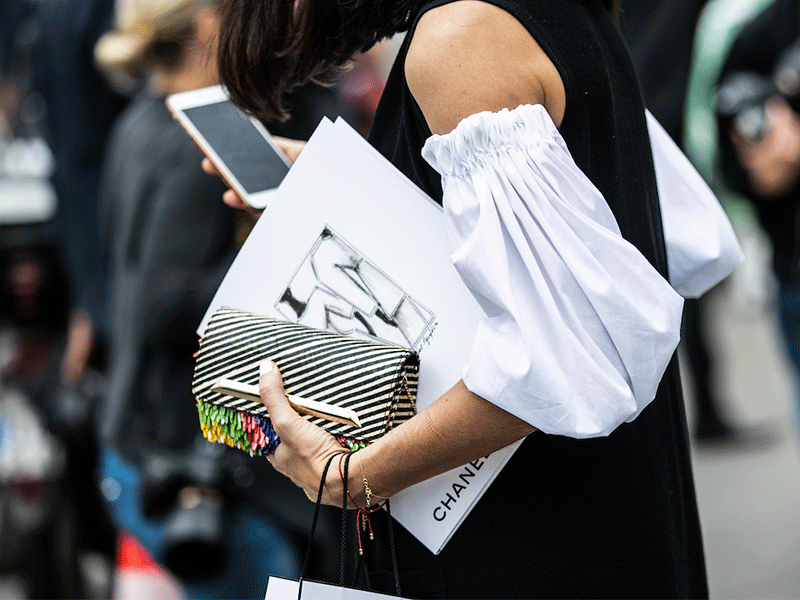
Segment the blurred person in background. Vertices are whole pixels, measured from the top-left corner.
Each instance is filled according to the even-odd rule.
[[[727,185],[751,201],[760,222],[772,245],[772,267],[777,280],[777,310],[787,349],[796,374],[800,374],[800,94],[800,46],[800,0],[776,0],[761,11],[737,35],[721,71],[716,98],[716,109],[719,134],[721,172]]]
[[[55,436],[43,402],[58,371],[58,359],[69,317],[67,299],[69,290],[66,272],[52,234],[52,218],[55,211],[55,195],[45,180],[0,176],[0,590],[5,581],[17,581],[20,596],[35,598],[67,598],[92,596],[105,593],[104,581],[89,589],[81,571],[85,549],[78,513],[80,506],[71,472],[72,465],[66,464],[64,439]],[[95,515],[95,526],[101,523],[100,515]]]
[[[4,0],[0,5],[0,149],[12,134],[11,127],[17,105],[20,82],[19,61],[18,53],[15,47],[20,27],[32,13],[34,8],[31,0]]]
[[[683,138],[687,89],[697,23],[703,8],[709,0],[664,0],[656,3],[651,0],[625,0],[622,22],[622,31],[629,45],[647,107],[679,146],[684,149]],[[709,292],[697,299],[685,299],[681,340],[687,356],[694,402],[693,434],[696,441],[704,443],[731,441],[738,432],[729,424],[713,384],[713,357],[706,330]]]
[[[114,126],[107,151],[101,190],[102,222],[109,255],[108,297],[109,355],[108,388],[98,418],[103,445],[101,454],[102,488],[117,526],[135,536],[152,556],[178,576],[188,597],[263,598],[268,575],[297,576],[299,552],[305,541],[313,513],[300,491],[273,472],[266,461],[204,440],[200,432],[196,404],[191,388],[197,339],[196,328],[235,255],[248,219],[218,202],[223,183],[201,172],[199,150],[166,108],[165,96],[218,84],[215,49],[218,26],[217,0],[118,0],[115,28],[99,40],[94,52],[98,63],[116,87],[138,90]],[[307,140],[324,114],[332,118],[343,112],[336,88],[312,84],[294,92],[290,120],[267,124],[272,132]],[[327,555],[321,543],[313,567],[324,578],[336,568],[334,551]],[[322,538],[336,513],[322,518]]]
[[[98,200],[97,193],[104,148],[111,125],[128,100],[110,87],[93,62],[93,48],[100,36],[110,28],[113,14],[113,0],[60,0],[56,2],[37,2],[33,33],[36,37],[32,49],[34,88],[43,100],[47,138],[55,159],[53,179],[59,202],[55,223],[57,237],[65,259],[74,292],[72,315],[61,370],[62,380],[69,385],[77,385],[90,365],[103,369],[105,344],[99,333],[104,327],[104,269],[100,259],[103,255],[97,231]]]
[[[21,338],[2,374],[11,383],[22,388],[37,406],[49,430],[57,436],[67,455],[59,505],[70,512],[75,536],[61,541],[67,553],[111,561],[116,535],[105,513],[95,480],[98,446],[91,420],[90,397],[103,367],[103,343],[97,343],[97,322],[102,320],[103,273],[97,230],[97,189],[103,150],[110,125],[127,100],[111,90],[94,66],[92,49],[99,36],[111,25],[112,0],[61,0],[57,2],[35,2],[31,0],[7,0],[0,6],[0,111],[5,112],[6,136],[1,169],[10,187],[30,187],[53,190],[56,206],[55,215],[47,224],[47,232],[34,243],[14,241],[13,236],[3,233],[3,259],[17,310],[15,326]],[[24,299],[24,316],[20,321],[19,298]],[[90,365],[97,376],[83,377]],[[11,200],[0,193],[0,202]]]
[[[141,87],[114,126],[107,151],[101,190],[102,213],[109,253],[108,304],[110,355],[107,392],[99,411],[102,487],[116,525],[134,535],[155,559],[165,564],[181,579],[188,597],[254,598],[263,596],[268,574],[296,575],[298,556],[295,540],[277,523],[247,501],[254,476],[244,454],[202,441],[191,385],[197,339],[195,329],[236,252],[237,215],[217,201],[222,185],[199,170],[200,152],[170,114],[164,102],[166,95],[214,85],[218,82],[213,57],[217,26],[215,0],[132,0],[118,3],[115,29],[102,38],[96,48],[97,59],[115,83]]]

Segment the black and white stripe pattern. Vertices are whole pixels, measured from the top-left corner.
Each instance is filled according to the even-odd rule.
[[[260,415],[267,411],[261,403],[226,396],[209,390],[221,376],[248,384],[258,384],[260,362],[268,358],[279,366],[287,394],[355,410],[363,426],[357,428],[314,417],[305,417],[330,433],[365,442],[375,441],[393,427],[414,415],[419,367],[418,355],[407,348],[379,344],[228,308],[219,308],[209,322],[200,346],[194,373],[193,392],[198,400]]]

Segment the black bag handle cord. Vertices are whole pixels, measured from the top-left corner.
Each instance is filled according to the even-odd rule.
[[[339,585],[344,588],[345,582],[346,551],[347,531],[347,511],[348,483],[349,463],[352,453],[348,452],[344,458],[343,474],[342,479],[343,483],[342,502],[341,536],[340,547],[340,576]]]
[[[334,458],[344,453],[343,477],[342,510],[340,555],[340,570],[339,585],[345,587],[346,546],[347,538],[347,511],[349,462],[353,452],[340,453],[332,454],[328,459],[323,470],[318,491],[309,539],[298,588],[298,600],[301,600],[303,582],[309,565],[313,542],[316,529],[324,485],[329,468]],[[395,582],[396,595],[401,596],[398,563],[394,535],[394,531],[389,502],[387,498],[385,505],[387,513],[389,538],[393,573]],[[359,559],[359,568],[361,565],[361,559]]]
[[[311,529],[304,562],[301,573],[298,589],[298,600],[301,600],[303,582],[309,565],[313,542],[317,524],[319,512],[321,504],[321,499],[328,470],[332,462],[340,453],[337,453],[330,456],[327,461],[323,470],[319,487]]]

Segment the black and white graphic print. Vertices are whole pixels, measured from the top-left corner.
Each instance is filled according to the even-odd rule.
[[[285,319],[319,329],[326,330],[353,337],[419,350],[422,341],[434,322],[436,316],[419,302],[410,296],[383,272],[330,228],[325,227],[274,306]]]

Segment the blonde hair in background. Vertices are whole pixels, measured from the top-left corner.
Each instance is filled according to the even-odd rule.
[[[179,61],[183,49],[192,36],[195,18],[202,9],[219,7],[219,0],[117,0],[115,8],[115,27],[98,40],[94,50],[95,60],[98,67],[115,87],[129,91],[134,88],[138,79],[154,64],[170,68]]]

